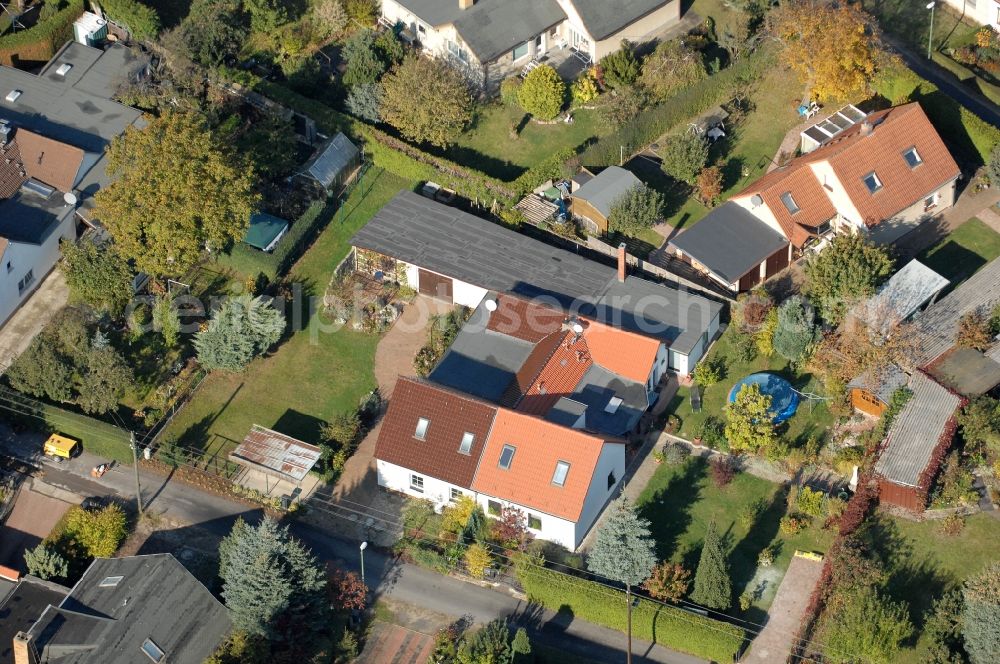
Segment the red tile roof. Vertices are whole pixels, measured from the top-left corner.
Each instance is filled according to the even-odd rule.
[[[15,139],[18,144],[23,164],[28,176],[63,192],[71,192],[83,160],[84,153],[82,149],[54,140],[24,129],[18,128],[15,134]]]
[[[10,198],[17,192],[27,176],[21,174],[22,167],[21,162],[21,155],[16,140],[11,140],[4,146],[5,150],[0,157],[0,199]]]
[[[497,415],[472,486],[475,491],[551,515],[572,521],[579,519],[600,456],[605,444],[619,444],[576,430],[559,426],[538,418],[500,408]],[[516,449],[509,470],[499,468],[499,459],[504,446],[510,444]],[[552,482],[558,460],[569,463],[569,469],[562,487]]]
[[[541,416],[548,412],[562,397],[571,395],[583,376],[594,362],[586,342],[585,335],[578,337],[571,330],[561,334],[560,343],[556,346],[542,369],[523,393],[521,399],[517,402],[516,411]]]
[[[736,199],[760,194],[789,239],[799,247],[810,237],[807,229],[834,217],[836,209],[809,165],[827,160],[862,218],[857,221],[873,226],[909,207],[959,175],[959,168],[918,103],[912,103],[870,114],[865,122],[854,125],[824,145],[763,176],[738,194]],[[862,181],[863,177],[874,171],[884,186],[872,195]],[[914,146],[924,162],[911,170],[902,153]],[[779,197],[789,191],[801,211],[794,214],[789,212]],[[865,123],[872,125],[872,130],[866,134],[863,127]]]
[[[427,382],[400,376],[395,387],[376,443],[375,458],[463,487],[471,486],[482,451],[494,419],[497,409],[473,398]],[[469,454],[458,452],[465,432],[474,434],[474,441]],[[423,441],[414,436],[419,418],[425,418],[430,421]]]
[[[611,372],[639,383],[646,383],[654,365],[661,344],[659,340],[589,320],[584,322],[585,330],[583,335],[592,358],[595,363]]]
[[[487,329],[536,344],[549,335],[561,329],[566,316],[561,310],[541,305],[522,298],[499,294],[497,298],[497,310],[490,314]]]

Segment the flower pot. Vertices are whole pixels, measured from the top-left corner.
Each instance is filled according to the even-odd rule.
[[[702,438],[701,436],[697,436],[693,438],[692,442],[694,446],[698,446],[698,447],[702,446]]]

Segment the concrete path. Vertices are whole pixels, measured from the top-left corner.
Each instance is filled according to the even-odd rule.
[[[58,311],[67,303],[69,294],[63,274],[59,269],[55,269],[43,280],[36,290],[0,329],[0,371],[4,371],[14,359],[26,349],[32,340]]]
[[[993,207],[989,207],[980,211],[976,216],[988,226],[999,234],[1000,232],[1000,214],[997,213]]]
[[[793,557],[769,610],[767,623],[752,643],[749,652],[742,661],[755,664],[767,664],[786,661],[791,653],[811,596],[820,578],[824,562],[798,557]]]

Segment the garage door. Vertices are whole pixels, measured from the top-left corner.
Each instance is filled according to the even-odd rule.
[[[761,282],[759,266],[755,266],[752,270],[742,277],[740,279],[738,283],[738,288],[740,292],[748,291]]]
[[[766,262],[766,278],[769,278],[776,274],[788,266],[788,248],[786,246],[768,258]]]
[[[449,302],[453,302],[453,283],[452,279],[422,269],[418,269],[418,291],[422,294],[429,295]]]

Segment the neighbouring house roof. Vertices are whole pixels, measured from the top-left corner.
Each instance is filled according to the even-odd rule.
[[[867,325],[883,335],[887,334],[892,326],[908,319],[949,284],[948,280],[914,258],[882,285],[874,296],[857,308],[857,315]]]
[[[703,265],[725,282],[734,283],[780,249],[788,245],[788,240],[749,211],[734,203],[728,202],[713,210],[699,222],[671,239],[670,244]]]
[[[572,194],[573,198],[588,202],[606,218],[610,216],[613,203],[624,194],[634,188],[643,184],[634,174],[623,168],[616,166],[609,166],[584,184]]]
[[[580,517],[597,463],[606,442],[602,438],[562,426],[535,417],[499,408],[472,485],[475,491],[570,521],[577,521]],[[563,486],[553,484],[553,475],[559,460],[570,464]],[[509,469],[500,469],[499,462],[504,445],[512,445],[515,450]]]
[[[275,431],[254,424],[245,438],[230,455],[231,459],[266,473],[290,479],[300,483],[318,461],[321,455],[320,448]]]
[[[288,221],[279,218],[269,214],[257,211],[250,216],[247,233],[244,238],[244,242],[265,252],[279,236],[286,231],[289,225]]]
[[[163,653],[163,661],[173,664],[202,664],[232,628],[227,609],[170,554],[155,554],[94,561],[71,591],[58,605],[51,603],[28,632],[43,662],[56,661],[62,664],[133,664],[147,660],[141,648],[148,639]]]
[[[916,359],[917,366],[924,366],[943,354],[956,344],[959,318],[972,311],[981,310],[986,314],[1000,298],[1000,259],[994,259],[940,300],[927,308],[915,321],[914,332],[918,340]]]
[[[46,608],[50,605],[58,605],[69,592],[69,588],[31,576],[25,576],[11,588],[9,593],[0,596],[0,664],[15,664],[12,645],[14,637],[18,632],[27,632]]]
[[[649,404],[645,385],[655,365],[661,344],[655,339],[605,325],[583,317],[569,319],[558,310],[511,296],[490,294],[471,316],[438,366],[429,376],[431,380],[521,412],[547,417],[562,399],[569,397],[590,408],[585,419],[585,429],[618,436],[628,433]],[[613,413],[605,413],[609,403],[614,398],[622,400],[621,406]],[[583,329],[579,337],[569,327],[575,322]],[[490,314],[485,301],[497,302],[497,309]]]
[[[893,363],[881,378],[867,373],[857,376],[848,383],[847,387],[862,389],[874,395],[884,404],[888,405],[894,392],[898,389],[907,385],[909,377],[901,368]]]
[[[83,163],[85,154],[82,149],[48,138],[23,128],[15,129],[14,140],[17,144],[21,162],[28,177],[33,178],[62,192],[72,191]]]
[[[375,458],[463,487],[471,487],[478,463],[498,409],[474,398],[428,382],[401,376],[396,385],[376,443]],[[473,441],[468,454],[462,453],[460,447],[466,433],[473,434]],[[428,421],[422,441],[415,436],[421,417]]]
[[[721,304],[697,294],[676,289],[631,276],[621,283],[614,268],[589,260],[408,191],[402,191],[387,204],[351,239],[354,246],[374,251],[486,289],[527,298],[544,298],[547,303],[568,310],[575,310],[587,317],[664,341],[679,353],[686,354],[694,348],[723,308]]]
[[[571,0],[571,3],[578,13],[587,30],[595,40],[603,40],[613,35],[641,18],[667,4],[666,0],[630,0],[626,2],[609,2],[605,0]]]
[[[897,484],[916,487],[923,472],[949,421],[961,403],[961,398],[921,373],[916,371],[910,378],[908,385],[913,394],[901,411],[894,419],[883,445],[875,467],[876,473]]]
[[[861,218],[853,220],[872,227],[902,211],[960,175],[959,168],[918,103],[911,103],[871,114],[864,121],[849,127],[822,146],[763,176],[733,198],[742,199],[759,195],[774,215],[788,238],[799,247],[809,238],[809,229],[835,216],[837,211],[821,179],[811,166],[824,162],[829,165]],[[883,186],[872,194],[865,185],[863,178],[874,171]],[[922,162],[912,169],[904,157],[904,152],[915,147]],[[789,193],[799,211],[792,213],[781,200]]]
[[[940,383],[967,397],[978,396],[991,390],[1000,383],[1000,363],[980,351],[966,347],[954,347],[926,367],[926,371]]]
[[[118,43],[113,43],[103,50],[87,46],[71,40],[61,48],[39,72],[39,77],[57,85],[73,86],[105,99],[113,98],[122,84],[140,79],[145,76],[150,64],[149,58],[137,51]],[[57,72],[64,64],[69,64],[73,67],[62,76]]]
[[[65,218],[73,213],[74,207],[65,203],[62,192],[54,191],[46,196],[26,189],[22,186],[11,198],[0,200],[0,238],[3,238],[3,247],[9,241],[40,245],[54,232]]]
[[[325,188],[330,189],[336,182],[338,177],[347,169],[352,169],[356,166],[360,151],[343,133],[339,133],[320,146],[303,168],[302,173],[317,182]]]
[[[488,62],[520,45],[566,19],[566,15],[555,0],[477,0],[467,9],[460,9],[458,0],[395,0],[401,5],[422,20],[435,27],[453,24],[465,43],[481,63]]]

